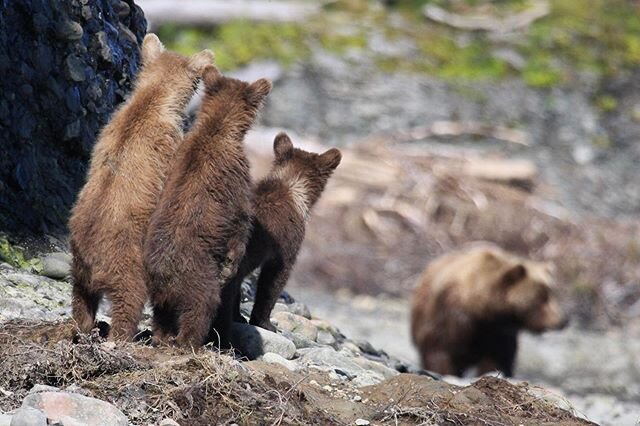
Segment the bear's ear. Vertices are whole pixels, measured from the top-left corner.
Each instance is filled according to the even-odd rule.
[[[143,64],[148,64],[152,62],[160,56],[160,55],[165,49],[163,45],[157,36],[152,33],[148,33],[145,37],[143,41],[142,48],[142,60]]]
[[[212,65],[214,58],[214,54],[210,49],[206,49],[192,56],[191,56],[189,60],[189,67],[195,71],[199,72],[204,69],[208,65]]]
[[[205,86],[205,90],[209,90],[216,86],[219,82],[222,77],[222,75],[216,67],[212,65],[208,65],[203,68],[202,74],[202,80]]]
[[[517,283],[524,279],[527,275],[527,271],[526,267],[522,264],[517,264],[509,268],[503,275],[502,280],[502,284],[507,287]]]
[[[319,158],[320,163],[323,167],[328,169],[333,170],[337,168],[341,161],[341,153],[337,148],[332,148],[320,155]]]
[[[259,107],[264,101],[267,96],[270,92],[272,88],[272,84],[269,80],[265,79],[260,79],[251,84],[247,87],[246,98],[251,105],[255,107]]]
[[[276,159],[280,160],[287,159],[290,157],[294,147],[293,146],[292,142],[287,134],[282,132],[275,137],[273,146]]]

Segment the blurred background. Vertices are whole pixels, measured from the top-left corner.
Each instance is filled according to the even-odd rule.
[[[275,83],[258,125],[248,137],[256,177],[268,170],[273,135],[282,129],[291,133],[295,143],[317,150],[336,145],[344,150],[344,160],[309,220],[306,241],[288,289],[294,297],[308,304],[314,314],[331,319],[349,336],[365,338],[394,356],[417,363],[418,357],[409,340],[409,303],[417,278],[429,260],[473,240],[490,240],[520,255],[556,263],[558,293],[573,322],[568,329],[539,336],[523,335],[515,377],[542,384],[569,398],[573,408],[604,424],[636,424],[640,411],[640,184],[637,173],[640,156],[640,2],[631,0],[567,0],[259,1],[185,1],[139,0],[152,29],[169,48],[188,54],[211,47],[221,70],[249,80],[267,76]]]

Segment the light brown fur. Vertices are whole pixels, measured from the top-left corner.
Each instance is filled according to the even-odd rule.
[[[112,301],[111,337],[118,339],[131,339],[135,333],[147,295],[142,266],[142,248],[149,218],[155,207],[166,176],[168,164],[182,139],[182,112],[193,93],[195,86],[204,66],[212,62],[213,56],[210,51],[204,51],[190,58],[166,51],[156,36],[151,33],[144,38],[142,50],[143,67],[138,76],[131,98],[118,109],[102,132],[94,148],[86,184],[79,194],[69,222],[71,235],[73,290],[73,316],[81,331],[88,332],[94,325],[96,310],[103,295],[107,295]]]
[[[218,318],[216,329],[221,347],[229,345],[228,333],[233,313],[231,309],[218,311],[223,290],[228,279],[234,274],[244,254],[251,227],[250,179],[249,166],[243,146],[244,135],[255,119],[259,108],[271,89],[271,83],[261,79],[252,84],[221,76],[215,67],[208,67],[203,76],[205,93],[197,121],[180,148],[150,225],[145,250],[145,267],[151,300],[154,307],[154,337],[161,341],[174,335],[177,343],[184,346],[200,346],[207,340],[214,319]]]
[[[552,272],[549,264],[527,260],[509,253],[492,244],[473,244],[462,250],[445,255],[433,261],[427,268],[421,278],[413,299],[411,327],[413,340],[421,355],[423,367],[439,373],[460,375],[469,367],[477,365],[481,373],[497,369],[509,376],[513,374],[513,365],[517,348],[517,333],[521,329],[537,332],[559,328],[567,323],[552,289]]]

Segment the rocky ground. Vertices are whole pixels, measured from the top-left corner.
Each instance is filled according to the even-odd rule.
[[[151,347],[143,343],[121,345],[105,341],[98,334],[76,336],[69,317],[70,285],[64,280],[68,271],[67,256],[58,254],[43,256],[41,274],[0,263],[0,354],[0,425],[151,424],[171,425],[212,424],[329,424],[523,424],[589,424],[571,416],[572,406],[565,404],[560,409],[556,396],[540,388],[490,377],[464,384],[439,379],[377,349],[364,339],[349,339],[331,323],[312,315],[306,305],[285,294],[276,307],[272,318],[278,329],[278,334],[243,324],[234,324],[235,345],[247,356],[258,361],[240,362],[231,355],[221,354],[208,348],[195,352],[166,347]],[[251,306],[251,288],[247,282],[242,310],[246,315]],[[100,319],[107,320],[108,308],[100,313]],[[148,325],[148,310],[143,328]]]

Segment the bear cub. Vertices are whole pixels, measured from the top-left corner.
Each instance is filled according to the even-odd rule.
[[[288,135],[281,133],[274,139],[274,150],[275,158],[269,174],[255,185],[253,193],[253,230],[247,246],[246,254],[239,267],[238,272],[230,286],[229,293],[233,292],[234,320],[244,321],[239,312],[240,296],[240,285],[245,277],[259,267],[261,267],[254,304],[249,323],[275,332],[275,328],[270,321],[270,314],[287,282],[305,235],[305,223],[311,209],[321,195],[328,180],[341,161],[341,154],[338,149],[332,148],[322,154],[310,153],[294,147]]]
[[[119,108],[102,131],[93,150],[87,181],[78,196],[69,221],[73,284],[72,303],[73,317],[81,332],[89,332],[94,326],[96,311],[103,295],[109,296],[112,303],[112,321],[110,337],[117,339],[131,339],[137,331],[137,327],[147,295],[143,270],[142,249],[148,222],[164,183],[169,163],[182,139],[182,113],[193,94],[204,67],[214,61],[212,52],[205,50],[189,58],[166,51],[156,35],[148,34],[144,39],[142,47],[142,68],[138,76],[130,99]]]
[[[462,376],[468,368],[476,366],[478,375],[497,370],[509,377],[513,375],[514,365],[517,349],[517,336],[520,329],[535,332],[562,328],[568,323],[552,290],[551,268],[549,264],[527,260],[511,254],[492,244],[472,244],[471,246],[435,259],[425,270],[414,295],[411,318],[411,329],[413,341],[419,351],[424,369],[443,374]]]
[[[251,224],[250,181],[249,164],[243,146],[244,136],[256,118],[259,109],[271,89],[271,82],[263,79],[251,84],[222,76],[215,67],[210,66],[202,73],[205,91],[199,116],[177,152],[164,189],[149,225],[144,255],[146,277],[153,309],[153,333],[157,342],[174,338],[178,345],[196,347],[206,343],[214,319],[220,317],[216,330],[221,347],[228,346],[228,334],[233,312],[227,314],[219,311],[223,288],[236,271],[244,254]]]

